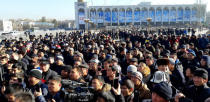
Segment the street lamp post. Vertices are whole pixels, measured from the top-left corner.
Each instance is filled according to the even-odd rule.
[[[94,26],[94,22],[93,21],[89,21],[89,22],[91,26],[91,27],[93,31],[95,27]]]
[[[150,33],[150,23],[152,20],[152,18],[147,18],[148,26],[148,33]]]
[[[89,25],[90,19],[85,19],[84,21],[86,24],[86,31],[88,32]]]

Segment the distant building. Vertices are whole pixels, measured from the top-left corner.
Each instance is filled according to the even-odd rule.
[[[31,22],[26,21],[22,21],[21,24],[23,27],[24,29],[24,27],[28,28],[32,28],[37,27],[35,28],[43,29],[54,28],[54,24],[53,23],[41,22],[35,22],[31,21]]]
[[[207,12],[206,17],[206,22],[210,28],[210,12]]]
[[[0,31],[3,31],[3,22],[4,21],[0,20]]]
[[[93,22],[97,27],[110,26],[118,26],[137,25],[146,25],[148,24],[147,19],[151,17],[152,20],[150,24],[158,26],[163,25],[172,25],[179,24],[177,25],[190,24],[195,24],[199,22],[204,22],[206,19],[206,4],[199,5],[197,4],[193,4],[173,5],[153,5],[149,2],[143,2],[137,5],[132,5],[112,6],[88,6],[86,1],[85,3],[84,0],[78,0],[75,4],[75,15],[76,25],[77,29],[83,29],[87,28],[88,24],[86,24],[85,19],[87,22],[87,19]]]
[[[1,20],[0,23],[0,31],[8,32],[13,31],[13,26],[12,21],[6,20]]]
[[[75,29],[76,28],[75,21],[76,20],[70,20],[72,21],[68,22],[68,28]]]
[[[63,20],[65,21],[60,21],[56,22],[58,23],[58,28],[65,29],[75,29],[76,27],[75,25],[75,21],[73,20]]]

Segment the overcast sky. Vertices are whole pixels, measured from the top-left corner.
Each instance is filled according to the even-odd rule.
[[[35,19],[39,19],[43,16],[47,17],[48,18],[55,18],[61,20],[70,20],[74,19],[75,15],[74,11],[74,2],[78,0],[0,0],[0,19],[11,19],[24,18]],[[162,4],[191,4],[196,3],[196,0],[84,0],[86,1],[91,5],[99,6],[100,5],[135,5],[140,3],[141,2],[152,2],[152,4],[157,4],[161,5]],[[202,0],[206,5],[207,3],[207,11],[210,11],[210,0]]]

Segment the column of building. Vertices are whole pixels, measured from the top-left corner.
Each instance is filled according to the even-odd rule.
[[[126,23],[127,13],[126,15],[127,8],[125,8],[125,15],[124,19],[125,25],[126,27]]]
[[[161,7],[161,25],[163,25],[163,7]]]
[[[182,21],[184,25],[185,15],[185,8],[183,8],[183,18]]]
[[[192,7],[190,7],[190,25],[192,22]]]
[[[154,8],[155,12],[155,15],[153,16],[155,16],[153,21],[154,21],[155,26],[156,24],[156,13],[157,9],[156,11],[157,8]]]
[[[117,14],[117,19],[118,17],[117,22],[118,27],[120,25],[119,22],[119,16],[120,8],[117,8],[118,13]]]
[[[110,9],[111,15],[111,21],[110,26],[112,26],[112,8]]]
[[[169,13],[168,18],[168,23],[170,26],[170,18],[171,8],[168,8],[168,12],[169,10],[168,15]]]
[[[131,8],[132,12],[132,25],[134,25],[134,8],[133,7]]]
[[[175,22],[177,23],[177,18],[178,16],[177,11],[178,13],[177,8],[178,7],[175,8],[176,14]]]
[[[98,8],[96,8],[96,12],[95,21],[96,19],[95,23],[97,23],[92,26],[95,27],[95,25],[97,29],[98,25],[98,20],[99,16],[98,12]]]

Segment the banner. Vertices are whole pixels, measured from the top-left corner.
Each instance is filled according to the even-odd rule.
[[[134,13],[134,22],[140,22],[140,9],[139,11],[135,10]]]
[[[177,21],[183,21],[183,16],[184,12],[183,9],[179,9],[177,13]]]
[[[105,22],[110,23],[111,23],[111,12],[109,11],[105,11]]]
[[[80,12],[78,13],[79,19],[79,24],[85,24],[84,19],[85,21],[85,13],[84,12]]]
[[[98,23],[103,23],[103,18],[104,14],[103,11],[99,11],[98,14]]]
[[[161,22],[162,15],[162,11],[161,10],[157,10],[156,13],[156,22]]]
[[[91,22],[96,23],[96,12],[95,11],[91,11],[90,14],[90,21],[93,21]]]
[[[132,21],[132,11],[130,10],[128,11],[126,11],[126,21],[127,23],[131,23]]]
[[[120,11],[119,14],[119,23],[125,23],[125,11]]]
[[[152,18],[152,21],[150,22],[154,22],[155,20],[155,11],[154,10],[150,10],[149,13],[149,18]]]
[[[148,11],[144,10],[142,12],[141,10],[140,17],[140,18],[142,22],[148,22],[146,20],[148,16]]]
[[[171,10],[170,13],[170,22],[176,22],[176,10]]]
[[[185,10],[184,15],[184,21],[190,21],[190,19],[191,11],[189,10]]]
[[[163,14],[162,19],[163,22],[169,22],[169,10],[165,10],[167,9],[163,10]]]
[[[112,23],[118,23],[118,12],[117,11],[113,11],[112,14]]]
[[[192,16],[191,21],[196,21],[197,19],[197,10],[192,10]]]

